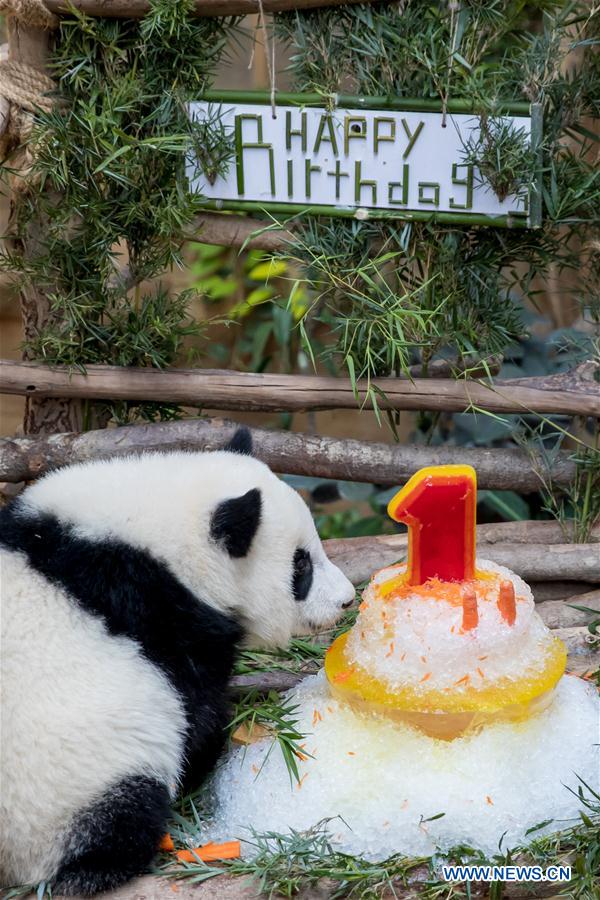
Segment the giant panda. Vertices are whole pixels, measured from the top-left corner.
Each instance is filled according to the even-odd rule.
[[[251,455],[249,431],[239,430],[225,450],[214,452],[173,452],[89,462],[55,471],[31,486],[0,513],[2,600],[0,886],[51,881],[55,893],[88,894],[116,887],[149,865],[165,828],[170,803],[183,784],[198,785],[214,765],[221,750],[228,718],[227,687],[237,648],[244,646],[284,646],[292,636],[330,627],[355,598],[352,584],[326,557],[310,513],[300,496]]]

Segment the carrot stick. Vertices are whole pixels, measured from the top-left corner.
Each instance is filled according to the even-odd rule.
[[[175,852],[175,846],[172,838],[170,834],[166,833],[161,839],[158,846],[159,850],[167,852]]]
[[[465,588],[462,593],[462,605],[463,609],[462,626],[463,631],[467,631],[476,628],[478,624],[478,614],[477,601],[475,591],[471,588]]]
[[[500,583],[497,605],[502,617],[510,627],[514,624],[516,617],[516,612],[515,593],[514,586],[511,581],[506,580]]]
[[[240,842],[238,840],[218,844],[212,842],[197,848],[190,850],[180,850],[176,855],[180,861],[193,863],[198,861],[198,858],[205,862],[220,860],[239,858],[241,854]]]

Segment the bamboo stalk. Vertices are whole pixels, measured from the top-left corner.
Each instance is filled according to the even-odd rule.
[[[358,381],[356,395],[348,379],[323,376],[282,375],[199,369],[176,369],[164,370],[102,366],[89,366],[84,374],[61,367],[52,369],[43,364],[0,360],[0,393],[39,397],[82,398],[104,400],[148,400],[186,404],[200,408],[274,412],[337,409],[356,409],[360,403],[368,403],[366,380]],[[383,378],[373,380],[370,386],[379,389],[378,404],[382,409],[462,412],[477,410],[521,414],[529,412],[600,417],[600,391],[595,377],[600,368],[596,362],[588,361],[572,371],[551,376],[489,381],[470,379],[425,379]]]
[[[70,6],[90,16],[134,19],[144,17],[150,9],[149,0],[44,0],[46,7],[56,15],[69,13]],[[259,9],[258,0],[196,0],[195,13],[200,16],[220,16],[255,14]],[[264,11],[271,13],[299,9],[311,9],[328,6],[340,6],[368,2],[378,2],[378,0],[263,0]]]
[[[539,489],[540,483],[535,471],[536,459],[518,449],[404,446],[392,444],[336,439],[318,436],[253,428],[251,432],[256,456],[265,462],[276,472],[373,483],[388,486],[401,485],[422,466],[463,463],[472,465],[477,471],[479,487],[489,489],[511,489],[526,493]],[[50,470],[67,464],[133,453],[176,450],[215,450],[224,446],[237,428],[236,422],[216,418],[212,419],[186,419],[175,422],[128,426],[77,433],[56,434],[48,437],[0,439],[0,481],[15,483],[34,479]],[[566,453],[561,453],[553,462],[553,482],[566,487],[575,475],[575,465]],[[499,542],[508,540],[501,526],[493,526]],[[524,533],[526,523],[516,523],[512,528]]]

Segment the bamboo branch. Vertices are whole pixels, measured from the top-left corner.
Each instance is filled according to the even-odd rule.
[[[422,466],[463,463],[472,465],[476,469],[480,487],[490,489],[513,489],[525,494],[539,489],[540,483],[534,468],[536,460],[521,450],[453,447],[416,447],[352,440],[342,440],[310,435],[253,428],[251,431],[256,455],[276,472],[373,483],[388,486],[400,485]],[[12,482],[29,481],[52,469],[71,463],[127,454],[184,449],[200,451],[223,448],[237,427],[235,422],[216,419],[187,419],[175,422],[130,426],[77,433],[66,433],[32,439],[24,438],[0,439],[0,481]],[[560,453],[553,462],[553,482],[566,487],[575,476],[575,465],[566,453]],[[508,540],[500,526],[494,526],[499,542]],[[524,531],[524,523],[518,523],[513,527]]]
[[[73,7],[90,16],[134,19],[143,17],[150,11],[150,3],[146,0],[44,0],[46,7],[56,15],[69,13],[69,7]],[[252,14],[258,12],[259,8],[258,0],[196,0],[195,13],[200,16],[223,16]],[[378,2],[378,0],[263,0],[264,11],[272,13],[297,9],[311,9],[328,6],[340,6],[368,2]]]
[[[356,409],[361,402],[368,404],[367,381],[359,380],[356,396],[348,379],[325,376],[283,375],[200,369],[176,369],[164,370],[102,366],[89,366],[84,374],[62,367],[52,369],[43,364],[0,360],[0,393],[39,397],[82,398],[104,400],[148,400],[178,403],[212,409],[282,412],[335,409]],[[600,392],[596,378],[600,365],[589,360],[570,372],[557,375],[509,380],[497,379],[493,384],[482,379],[433,379],[380,378],[372,380],[370,387],[382,392],[377,398],[381,409],[463,412],[475,409],[501,413],[521,413],[530,412],[600,417]]]

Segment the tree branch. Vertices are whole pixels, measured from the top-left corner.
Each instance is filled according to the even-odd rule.
[[[537,461],[522,450],[451,447],[415,447],[392,444],[337,439],[311,435],[251,428],[256,455],[276,472],[373,483],[392,486],[403,483],[422,466],[463,463],[472,465],[476,469],[480,487],[490,489],[513,489],[525,494],[539,489],[540,482],[534,468]],[[130,426],[77,433],[56,434],[48,437],[0,439],[0,481],[12,482],[29,481],[56,467],[97,458],[163,450],[211,450],[223,448],[238,426],[234,421],[215,419],[186,419],[175,422]],[[566,487],[575,476],[575,465],[566,453],[559,453],[553,463],[553,482]],[[501,533],[501,526],[495,526],[496,533]],[[513,527],[522,529],[522,522]]]
[[[360,403],[368,403],[367,391],[369,386],[365,380],[357,382],[357,397],[348,379],[325,376],[283,375],[200,369],[175,369],[163,370],[90,365],[84,374],[59,367],[52,369],[43,364],[0,360],[0,393],[39,397],[82,398],[102,400],[149,400],[178,403],[211,409],[281,412],[335,409],[356,409]],[[589,360],[573,371],[557,375],[510,380],[434,379],[381,378],[372,380],[370,387],[379,389],[378,404],[381,409],[410,410],[441,410],[451,412],[486,410],[492,412],[521,414],[530,412],[600,417],[600,392],[596,378],[600,365]]]
[[[56,15],[69,14],[69,5],[89,15],[99,17],[128,18],[132,19],[144,17],[151,8],[148,0],[45,0],[46,7]],[[242,15],[257,13],[259,9],[258,0],[196,0],[196,14],[200,16],[219,16]],[[350,5],[363,2],[378,2],[378,0],[263,0],[264,12],[277,12],[298,9],[312,9],[321,7]]]

